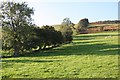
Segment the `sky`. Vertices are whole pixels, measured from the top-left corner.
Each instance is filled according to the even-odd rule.
[[[118,18],[118,1],[116,0],[97,0],[99,1],[93,0],[68,0],[70,1],[66,0],[15,0],[13,1],[23,2],[27,2],[29,7],[33,7],[34,9],[34,15],[31,17],[35,20],[32,22],[38,26],[46,25],[50,25],[61,24],[64,18],[70,18],[71,21],[76,24],[77,23],[78,23],[80,19],[87,18],[89,19],[89,22],[101,21],[106,20],[117,20]]]

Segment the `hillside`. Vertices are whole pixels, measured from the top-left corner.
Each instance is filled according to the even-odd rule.
[[[2,77],[5,78],[117,78],[118,76],[118,33],[116,32],[101,32],[103,33],[87,34],[83,34],[75,36],[74,37],[73,43],[69,44],[61,45],[63,46],[55,48],[52,50],[50,50],[42,52],[34,53],[19,57],[15,58],[3,58],[2,61]]]
[[[100,27],[104,27],[103,31],[108,31],[120,29],[119,25],[117,24],[96,24],[90,23],[88,27],[88,32],[92,33],[93,30],[93,34],[95,32],[101,32],[99,28],[98,30],[98,26],[100,29]],[[60,29],[60,25],[53,25],[53,27],[57,30],[59,30]],[[77,26],[79,25],[75,24],[74,28],[77,28]],[[75,31],[74,29],[72,30]]]
[[[59,32],[60,26],[61,25],[51,25],[56,29],[54,30],[58,30]]]

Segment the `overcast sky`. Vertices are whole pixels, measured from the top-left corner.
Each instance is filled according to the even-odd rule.
[[[118,18],[118,0],[15,0],[13,1],[25,2],[23,1],[27,2],[29,7],[33,7],[35,11],[33,16],[34,22],[36,25],[40,26],[44,25],[48,25],[61,24],[62,20],[67,17],[71,19],[70,20],[74,23],[78,23],[79,20],[83,18],[88,18],[89,20],[89,22],[91,22],[103,20],[117,20]],[[11,1],[13,0],[8,0]]]

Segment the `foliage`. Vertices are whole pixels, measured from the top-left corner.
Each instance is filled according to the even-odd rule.
[[[70,20],[69,18],[65,18],[64,20],[63,18],[63,21],[61,25],[60,30],[61,31],[64,38],[64,42],[66,43],[70,43],[73,39],[72,36],[73,32],[71,27],[75,26],[74,25]]]
[[[29,8],[27,4],[25,2],[21,3],[9,2],[4,2],[2,3],[0,8],[2,12],[0,16],[0,17],[2,24],[2,29],[3,27],[2,33],[4,36],[2,37],[3,41],[2,46],[3,46],[3,50],[9,50],[14,52],[14,56],[19,56],[19,54],[24,52],[25,51],[30,52],[34,50],[44,50],[48,48],[52,48],[56,46],[58,46],[63,43],[63,36],[61,32],[54,29],[54,27],[50,26],[42,26],[42,28],[34,27],[36,26],[32,24],[32,20],[31,15],[34,14],[33,8]]]
[[[52,46],[50,47],[58,46],[58,45],[63,43],[63,37],[60,31],[56,31],[54,28],[54,27],[46,25],[47,26],[43,26],[40,28],[34,28],[35,34],[36,34],[36,38],[34,42],[37,43],[34,45],[39,46],[39,49],[46,49],[47,45],[48,47]]]
[[[87,18],[83,18],[85,19],[82,19],[78,22],[77,31],[79,34],[82,30],[82,32],[87,30],[87,29],[89,22]]]
[[[0,18],[2,25],[3,35],[4,35],[2,39],[3,39],[3,45],[2,43],[3,49],[4,50],[8,50],[13,49],[14,51],[14,56],[19,56],[19,53],[25,51],[23,50],[27,50],[31,49],[29,42],[30,39],[32,34],[32,29],[33,25],[32,24],[32,20],[31,16],[34,12],[33,13],[33,8],[29,8],[27,4],[25,2],[21,3],[9,2],[2,2],[0,8],[1,12],[2,12],[0,16]]]
[[[64,26],[70,26],[72,23],[69,18],[64,18],[62,24]]]

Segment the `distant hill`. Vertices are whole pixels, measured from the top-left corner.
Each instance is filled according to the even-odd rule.
[[[56,29],[54,30],[59,30],[60,29],[60,25],[51,25]]]
[[[120,20],[106,20],[104,21],[100,21],[92,22],[89,24],[120,24]]]
[[[102,21],[90,22],[88,27],[92,27],[103,26],[114,26],[112,25],[117,26],[119,23],[120,25],[120,20],[105,20],[107,21]],[[61,29],[60,28],[60,24],[56,25],[51,25],[57,30]],[[75,27],[76,29],[77,25],[76,23],[74,27]]]
[[[101,31],[102,28],[103,28],[103,31],[116,30],[119,29],[120,30],[120,28],[118,27],[119,25],[118,24],[120,24],[120,20],[106,20],[106,21],[96,21],[96,22],[91,22],[89,23],[88,30],[91,33],[93,31],[93,32],[98,32]],[[56,30],[59,30],[60,29],[60,25],[52,25]],[[74,28],[77,28],[78,24],[75,24]],[[76,33],[75,30],[73,29],[73,33]],[[101,27],[103,27],[101,28]]]

